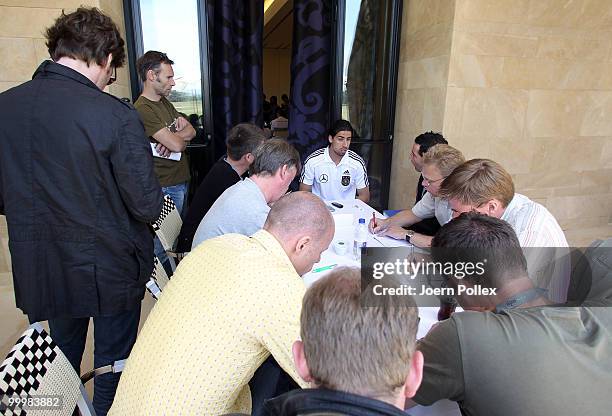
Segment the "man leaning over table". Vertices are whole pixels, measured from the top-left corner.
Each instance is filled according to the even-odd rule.
[[[347,120],[337,120],[330,130],[328,138],[329,143],[327,147],[317,150],[306,158],[300,179],[299,190],[312,192],[325,200],[352,200],[356,197],[367,204],[370,198],[369,183],[365,161],[356,153],[349,149],[353,134],[353,128]]]
[[[181,116],[171,102],[167,99],[175,83],[172,65],[174,62],[168,58],[166,54],[158,51],[148,51],[136,61],[136,65],[139,76],[143,82],[143,91],[134,104],[144,125],[146,133],[156,148],[154,155],[154,167],[162,188],[163,193],[172,199],[181,214],[187,193],[187,187],[190,177],[188,161],[184,152],[186,145],[196,134],[195,130],[185,118]],[[163,264],[167,261],[167,256],[159,240],[155,237],[155,253]]]
[[[432,256],[434,261],[472,263],[488,259],[483,277],[473,276],[460,279],[450,276],[448,287],[458,286],[496,288],[496,295],[459,295],[458,302],[466,311],[455,313],[448,319],[440,322],[416,345],[425,357],[422,384],[413,400],[419,404],[428,405],[444,398],[458,402],[463,414],[472,416],[499,415],[606,415],[610,412],[612,381],[612,344],[609,331],[612,326],[612,304],[609,296],[579,307],[553,306],[533,284],[527,273],[527,263],[514,230],[506,221],[470,211],[461,215],[441,228],[432,241]]]
[[[300,161],[299,154],[295,148],[284,139],[275,138],[267,140],[255,149],[253,162],[249,168],[250,176],[225,190],[213,204],[198,226],[193,239],[192,250],[204,241],[217,236],[229,233],[237,233],[245,235],[250,235],[262,228],[272,204],[284,195],[300,168]]]
[[[568,244],[563,231],[552,214],[542,205],[515,191],[514,184],[511,175],[499,164],[489,159],[471,159],[455,169],[442,184],[439,194],[448,201],[454,218],[464,212],[474,211],[505,220],[512,226],[518,237],[521,247],[527,248],[525,252],[529,266],[530,276],[538,286],[548,290],[548,298],[556,302],[565,302],[569,285],[570,269]]]
[[[406,209],[387,219],[370,220],[369,228],[371,232],[391,237],[397,239],[404,239],[415,246],[422,247],[430,246],[432,237],[402,228],[417,223],[423,219],[435,217],[440,224],[446,224],[451,218],[451,211],[447,200],[440,197],[439,192],[440,186],[456,167],[462,164],[465,160],[460,151],[448,145],[439,144],[430,148],[425,154],[422,165],[423,185],[427,192],[417,204],[411,209]]]
[[[250,237],[237,234],[228,234],[205,241],[183,260],[145,323],[126,365],[111,412],[115,415],[185,414],[216,415],[232,412],[251,412],[251,395],[247,384],[260,364],[271,354],[285,371],[302,386],[307,386],[297,374],[291,359],[292,343],[299,337],[301,304],[305,289],[301,276],[308,272],[331,242],[334,231],[333,219],[324,203],[310,193],[296,192],[283,197],[273,205],[263,228]]]
[[[186,214],[176,244],[176,250],[181,253],[190,251],[196,231],[201,221],[213,204],[225,190],[240,181],[246,173],[253,162],[255,149],[265,141],[266,137],[264,131],[259,127],[250,123],[240,123],[229,130],[226,141],[226,154],[215,163],[199,185]]]
[[[422,375],[423,355],[415,350],[418,321],[418,308],[411,298],[401,299],[389,296],[376,300],[376,307],[364,307],[361,285],[361,271],[357,268],[340,268],[313,284],[305,294],[301,315],[301,340],[294,343],[293,354],[297,370],[301,377],[308,382],[312,382],[316,388],[295,390],[266,402],[266,408],[271,416],[325,415],[396,416],[407,415],[403,411],[407,397],[413,397],[419,386]]]

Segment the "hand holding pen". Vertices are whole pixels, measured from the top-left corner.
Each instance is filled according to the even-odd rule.
[[[368,228],[371,233],[377,235],[382,234],[387,230],[389,226],[388,224],[388,220],[387,220],[380,218],[376,218],[375,213],[372,214],[372,219],[370,220]]]

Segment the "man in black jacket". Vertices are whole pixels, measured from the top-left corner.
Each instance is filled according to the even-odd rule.
[[[448,144],[447,140],[443,137],[441,133],[436,133],[430,131],[421,134],[415,138],[411,151],[410,159],[416,171],[420,173],[423,165],[423,158],[426,152],[433,146],[440,144]],[[407,228],[421,234],[432,236],[439,230],[441,226],[435,217],[423,220]],[[417,185],[415,204],[421,200],[426,191],[423,186],[423,176],[420,175]]]
[[[53,61],[43,61],[30,81],[0,94],[0,195],[0,211],[7,219],[16,303],[32,322],[48,319],[51,335],[75,368],[79,372],[90,317],[94,317],[95,365],[100,366],[128,356],[136,336],[145,284],[152,270],[153,244],[147,224],[158,216],[162,207],[161,188],[154,174],[150,147],[137,113],[130,105],[102,91],[115,77],[116,71],[125,61],[124,42],[111,19],[96,9],[81,8],[67,15],[63,13],[46,32],[47,46]],[[94,407],[98,415],[105,415],[114,397],[118,376],[104,375],[95,380]]]
[[[181,252],[190,252],[195,233],[200,223],[212,205],[225,190],[239,181],[248,170],[254,159],[253,153],[256,147],[265,141],[265,135],[262,129],[253,124],[247,123],[240,123],[229,130],[226,143],[227,147],[227,154],[216,162],[200,184],[190,205],[177,240],[176,251]]]
[[[424,356],[416,349],[416,334],[418,323],[418,308],[411,297],[381,296],[374,299],[361,292],[361,271],[356,268],[340,268],[313,284],[306,293],[303,300],[300,323],[301,341],[296,341],[293,346],[293,356],[298,374],[306,381],[314,383],[315,389],[295,390],[266,402],[266,408],[271,416],[328,415],[373,415],[403,416],[406,399],[415,396],[421,382]]]

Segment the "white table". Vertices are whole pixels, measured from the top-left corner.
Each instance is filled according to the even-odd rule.
[[[335,221],[335,230],[334,237],[327,250],[322,253],[320,261],[314,265],[311,271],[303,276],[305,284],[309,286],[317,280],[330,273],[333,269],[317,272],[312,271],[332,265],[341,266],[360,267],[360,261],[356,260],[353,253],[353,247],[354,235],[359,218],[364,218],[368,224],[374,212],[377,218],[385,218],[383,215],[359,199],[340,201],[325,201],[328,206],[334,209],[332,213]],[[437,320],[438,307],[419,307],[420,322],[417,337],[422,339]],[[378,236],[368,233],[367,247],[411,247],[408,242],[383,236]],[[348,246],[347,254],[341,255],[337,254],[333,247],[336,241],[344,241]],[[332,207],[331,202],[338,202],[343,205],[343,208]]]
[[[314,265],[312,270],[303,276],[305,284],[309,286],[315,281],[329,273],[331,270],[315,273],[312,271],[330,265],[360,267],[360,262],[353,257],[353,250],[354,234],[360,217],[366,219],[366,226],[370,222],[373,213],[379,218],[385,218],[384,216],[359,199],[354,200],[338,201],[325,201],[328,206],[335,210],[332,212],[335,222],[335,232],[334,237],[328,249],[322,253],[320,261]],[[382,236],[375,236],[369,233],[367,243],[368,247],[387,247],[410,246],[406,241],[398,240]],[[345,255],[338,255],[333,248],[334,243],[338,241],[344,241],[347,246],[347,251]],[[332,207],[331,202],[338,202],[343,205],[343,208]]]
[[[354,235],[359,218],[364,218],[369,223],[373,213],[379,218],[385,218],[383,215],[359,199],[354,200],[334,201],[325,201],[328,206],[332,208],[335,222],[335,230],[334,237],[329,247],[321,255],[320,261],[314,265],[311,271],[303,276],[305,284],[309,286],[317,280],[331,272],[333,269],[317,272],[312,271],[329,265],[360,267],[360,262],[354,258],[353,249]],[[441,415],[448,416],[461,415],[457,403],[447,400],[441,400],[429,407],[421,406],[416,406],[408,410],[409,414],[415,416]],[[420,322],[417,334],[417,339],[424,337],[432,326],[437,322],[438,307],[419,307]],[[367,247],[410,247],[410,244],[405,241],[382,236],[375,236],[368,233]],[[347,254],[341,255],[337,254],[333,248],[335,241],[344,241],[348,246]],[[337,202],[343,205],[343,208],[332,207],[331,202]]]

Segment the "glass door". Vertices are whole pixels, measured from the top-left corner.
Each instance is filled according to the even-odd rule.
[[[343,118],[351,122],[355,130],[355,135],[352,142],[352,149],[363,157],[367,164],[370,185],[371,199],[370,204],[376,208],[383,209],[387,208],[388,202],[394,121],[401,15],[403,2],[399,0],[338,0],[336,22],[336,35],[334,47],[336,57],[332,87],[333,92],[332,119]]]
[[[174,62],[173,66],[176,84],[168,98],[179,112],[183,113],[196,130],[197,135],[188,146],[187,150],[190,160],[191,174],[190,195],[192,195],[212,164],[212,121],[210,97],[209,72],[208,30],[206,15],[206,2],[201,0],[130,0],[124,2],[124,8],[133,102],[140,96],[142,85],[135,68],[135,62],[145,51],[152,50],[164,52]]]
[[[178,111],[188,116],[195,115],[196,121],[203,114],[199,41],[197,0],[139,0],[142,29],[143,51],[154,50],[166,53],[174,62],[175,79],[176,84],[168,98]]]

